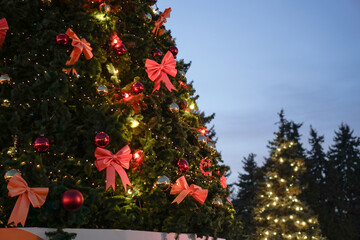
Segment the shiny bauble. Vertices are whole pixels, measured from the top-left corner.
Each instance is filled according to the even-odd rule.
[[[71,212],[79,210],[83,205],[84,201],[84,198],[81,192],[77,190],[71,189],[73,190],[67,190],[63,195],[61,201],[64,208],[66,210]]]
[[[179,69],[178,73],[180,77],[180,78],[184,79],[186,74],[184,71],[180,70]]]
[[[197,140],[200,145],[205,146],[207,144],[207,140],[206,136],[202,135],[203,134],[198,134],[197,136]]]
[[[132,94],[141,94],[139,93],[143,92],[144,88],[143,84],[140,82],[136,82],[132,84],[131,88]]]
[[[214,143],[210,142],[208,142],[207,145],[207,147],[211,149],[211,150],[215,148],[215,147]]]
[[[164,191],[168,190],[170,187],[170,181],[168,177],[164,175],[159,177],[158,176],[157,182],[156,180],[155,186],[161,190]]]
[[[4,99],[2,104],[1,105],[1,106],[6,107],[10,107],[10,105],[11,105],[9,100],[8,99]]]
[[[178,103],[180,109],[183,110],[187,108],[187,104],[188,105],[186,100],[185,99],[181,99]]]
[[[171,105],[170,103],[169,110],[172,112],[179,112],[179,105],[176,103],[172,103]]]
[[[183,174],[187,172],[189,168],[189,162],[188,164],[187,160],[183,159],[179,159],[177,162],[177,166],[179,171]]]
[[[11,169],[9,170],[5,173],[4,178],[6,181],[10,181],[11,178],[16,174],[22,175],[21,174],[18,170],[12,169]]]
[[[101,96],[106,96],[108,93],[108,89],[105,85],[101,85],[97,87],[97,93]]]
[[[5,75],[1,75],[0,78],[0,84],[9,83],[11,80],[10,76],[7,74],[3,74]]]
[[[162,56],[162,53],[160,49],[154,48],[156,49],[151,50],[153,51],[151,52],[153,57],[158,57]]]
[[[56,43],[59,45],[66,45],[68,43],[69,39],[69,38],[66,34],[60,33],[62,34],[58,34],[56,37]]]
[[[50,143],[48,138],[41,136],[37,138],[36,137],[36,141],[35,139],[33,146],[34,144],[34,149],[38,152],[46,152],[48,151],[50,147]]]
[[[178,48],[175,46],[170,46],[168,50],[172,53],[174,57],[178,54]]]
[[[126,48],[124,44],[118,44],[120,43],[116,44],[113,46],[113,49],[115,53],[116,54],[120,56],[126,54]]]
[[[216,197],[218,198],[213,199],[212,204],[216,206],[222,206],[223,204],[223,202],[221,198],[220,197]]]
[[[96,134],[94,140],[96,146],[104,148],[105,147],[109,144],[110,140],[109,135],[104,132],[100,132]]]
[[[152,20],[152,15],[150,13],[146,13],[144,16],[144,20],[146,23],[150,23]]]
[[[99,9],[102,11],[107,13],[111,12],[111,6],[105,3],[101,3],[99,6]]]

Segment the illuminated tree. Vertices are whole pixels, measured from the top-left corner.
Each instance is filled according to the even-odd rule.
[[[317,218],[305,203],[299,200],[298,196],[301,194],[302,190],[300,183],[300,176],[305,170],[305,166],[303,153],[304,151],[299,141],[300,137],[298,131],[301,125],[293,122],[288,122],[284,117],[283,112],[281,112],[279,130],[275,135],[275,140],[270,143],[271,156],[267,160],[265,167],[265,176],[263,182],[260,184],[257,195],[257,205],[255,209],[255,218],[257,226],[255,240],[262,240],[289,239],[314,239],[321,240],[326,238],[321,236],[321,233]]]

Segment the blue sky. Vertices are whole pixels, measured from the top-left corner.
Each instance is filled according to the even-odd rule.
[[[213,123],[219,139],[216,147],[221,152],[224,162],[231,167],[232,173],[227,182],[234,182],[237,178],[238,172],[242,172],[241,160],[250,153],[255,153],[259,164],[269,155],[266,146],[269,140],[273,139],[273,132],[277,130],[278,112],[284,108],[286,119],[304,123],[301,129],[302,141],[306,148],[310,124],[321,134],[325,136],[325,150],[332,144],[334,132],[342,122],[346,123],[353,129],[356,136],[360,136],[360,2],[355,0],[304,0],[300,1],[278,0],[228,0],[224,1],[206,0],[158,0],[157,7],[162,11],[168,7],[172,8],[171,16],[165,26],[170,29],[179,49],[178,59],[183,59],[187,62],[192,61],[192,65],[186,76],[189,82],[193,80],[196,92],[200,97],[197,103],[200,109],[207,114],[216,113],[216,117]]]

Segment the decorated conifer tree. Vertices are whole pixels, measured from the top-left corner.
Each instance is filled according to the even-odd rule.
[[[228,193],[225,174],[230,168],[224,164],[215,148],[215,132],[205,129],[214,116],[207,117],[197,109],[195,91],[185,75],[190,65],[176,59],[178,51],[170,32],[163,25],[170,16],[171,8],[156,11],[155,0],[102,1],[72,0],[9,0],[0,2],[0,72],[1,78],[0,105],[0,174],[6,177],[1,178],[0,213],[0,227],[19,225],[61,228],[111,228],[190,233],[235,239],[239,238],[240,227],[233,217],[234,211],[232,205],[226,200]],[[19,199],[28,199],[25,208],[17,208]]]
[[[298,128],[302,125],[289,122],[284,118],[283,112],[281,112],[279,130],[275,135],[276,137],[274,141],[270,142],[271,155],[265,165],[265,176],[264,181],[260,184],[257,199],[258,203],[254,210],[257,229],[255,239],[260,240],[291,239],[325,239],[321,234],[320,227],[317,218],[306,204],[300,201],[298,197],[302,191],[300,184],[300,175],[305,171],[305,166],[302,147],[299,141],[299,137]]]

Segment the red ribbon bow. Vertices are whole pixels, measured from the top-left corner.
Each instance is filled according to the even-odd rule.
[[[167,75],[168,74],[171,76],[175,77],[177,73],[177,70],[175,69],[176,63],[172,53],[168,51],[162,60],[160,64],[152,60],[148,59],[146,59],[145,63],[146,71],[151,81],[154,81],[154,87],[153,92],[160,89],[160,82],[163,81],[168,90],[171,92],[171,90],[176,90],[175,88],[170,81]]]
[[[178,204],[183,201],[184,198],[188,195],[195,199],[197,201],[202,205],[205,201],[207,197],[208,193],[208,189],[203,189],[197,185],[191,184],[189,188],[187,181],[184,176],[183,176],[178,179],[177,179],[170,192],[171,195],[179,194],[174,200],[172,203],[177,202]]]
[[[49,188],[29,188],[26,182],[19,174],[15,174],[8,183],[7,187],[9,191],[8,195],[11,197],[19,196],[14,207],[10,217],[8,223],[14,222],[16,226],[19,222],[24,227],[28,213],[29,209],[31,203],[33,207],[40,208],[44,203],[46,199],[47,195],[49,191]]]
[[[6,33],[7,29],[8,31],[9,29],[7,22],[5,18],[1,18],[3,19],[0,19],[0,46],[2,45],[5,39]]]
[[[96,148],[95,155],[96,159],[95,164],[98,170],[101,171],[106,168],[106,190],[111,186],[115,191],[115,171],[118,173],[122,181],[125,191],[127,185],[132,186],[124,169],[122,168],[129,169],[129,163],[132,158],[130,147],[127,145],[124,147],[115,154],[103,148]]]
[[[153,31],[151,31],[157,35],[158,33],[158,31],[160,27],[162,24],[167,22],[166,18],[169,18],[170,16],[171,8],[167,8],[160,16],[158,20],[155,22]]]
[[[92,58],[93,56],[92,52],[92,48],[90,47],[90,43],[85,40],[84,38],[80,40],[76,34],[69,28],[68,28],[66,32],[66,36],[67,34],[72,40],[72,46],[74,47],[72,52],[70,55],[70,61],[69,59],[66,63],[67,66],[75,64],[78,60],[82,52],[83,53],[84,53],[85,58],[88,60]]]

